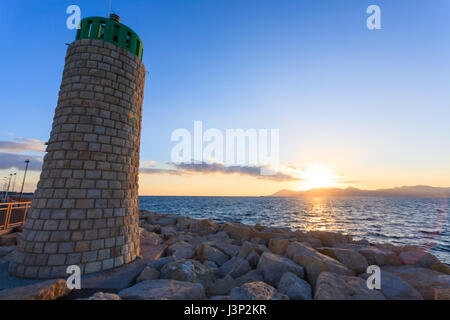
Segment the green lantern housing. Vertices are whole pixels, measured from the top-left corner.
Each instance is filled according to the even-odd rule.
[[[141,40],[134,31],[120,22],[120,18],[116,14],[111,14],[110,18],[98,17],[88,17],[81,20],[80,25],[80,29],[77,30],[76,40],[83,39],[97,39],[112,43],[124,48],[132,53],[142,60],[143,52],[143,45]]]

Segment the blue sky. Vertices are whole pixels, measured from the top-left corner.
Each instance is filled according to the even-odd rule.
[[[138,33],[144,44],[144,63],[147,69],[141,149],[141,161],[170,162],[170,151],[174,144],[170,139],[171,132],[178,128],[192,129],[194,120],[202,120],[205,128],[280,128],[280,159],[282,163],[304,166],[313,163],[320,163],[353,181],[359,186],[370,188],[408,184],[450,185],[449,121],[450,117],[450,0],[342,1],[270,0],[168,0],[136,1],[112,0],[112,9],[121,16],[122,22]],[[49,134],[64,64],[66,45],[75,39],[75,31],[66,29],[66,7],[72,4],[80,5],[82,16],[106,16],[109,1],[60,1],[2,1],[0,5],[0,28],[5,30],[0,58],[2,68],[0,106],[3,120],[0,130],[0,141],[10,141],[20,138],[47,141]],[[366,25],[366,9],[371,3],[381,7],[382,30],[367,30]],[[152,193],[156,186],[147,189]]]

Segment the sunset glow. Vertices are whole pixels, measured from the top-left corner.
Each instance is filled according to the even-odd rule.
[[[324,188],[337,187],[339,183],[339,176],[335,174],[329,169],[321,165],[316,164],[310,166],[302,173],[302,177],[303,181],[301,183],[302,189],[307,190],[315,188]]]

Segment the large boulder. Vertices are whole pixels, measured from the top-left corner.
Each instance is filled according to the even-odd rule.
[[[381,288],[380,290],[383,294],[388,300],[423,300],[423,298],[419,292],[405,281],[402,279],[386,271],[381,271]],[[359,276],[367,281],[370,274],[364,273]]]
[[[268,241],[266,241],[266,240],[259,237],[254,237],[250,239],[250,242],[256,244],[260,245],[264,245],[264,246],[266,245]]]
[[[141,227],[145,229],[146,231],[151,232],[158,234],[162,233],[161,232],[161,226],[157,225],[155,225],[143,222],[144,223],[140,223]]]
[[[281,293],[285,294],[292,300],[312,300],[312,290],[310,285],[304,280],[300,278],[296,275],[290,272],[286,272],[281,278],[277,287],[277,290]]]
[[[120,267],[104,271],[100,271],[95,273],[87,274],[81,276],[81,285],[82,289],[99,289],[117,292],[123,289],[127,288],[131,286],[135,283],[136,279],[145,267],[147,259],[138,258],[132,262],[124,265]]]
[[[176,226],[177,230],[182,231],[188,230],[191,219],[192,218],[185,216],[178,216],[177,218],[177,222]]]
[[[259,255],[261,255],[265,252],[270,252],[270,250],[264,245],[260,244],[256,244],[248,241],[244,241],[241,247],[237,256],[241,258],[246,259],[250,253],[254,251],[255,252]]]
[[[145,231],[145,230],[141,233],[140,242],[141,244],[152,245],[156,246],[162,243],[162,239],[159,236],[159,235],[154,232]]]
[[[215,281],[208,284],[206,288],[206,293],[208,296],[212,296],[227,295],[231,290],[233,288],[236,286],[236,281],[230,276],[228,275],[223,278],[215,280]]]
[[[229,237],[227,233],[223,231],[218,231],[218,232],[211,234],[205,236],[205,237],[208,241],[217,242],[232,242],[233,240]]]
[[[439,262],[439,263],[434,264],[431,268],[432,270],[450,275],[450,265],[448,265],[444,263]]]
[[[305,239],[298,242],[304,242],[306,243],[313,248],[317,249],[318,248],[323,247],[323,245],[319,238],[309,237]]]
[[[317,300],[386,300],[385,296],[377,290],[368,289],[366,281],[359,277],[354,277],[336,274],[331,272],[322,272],[317,279],[316,287],[314,299]]]
[[[236,256],[226,262],[219,268],[219,272],[222,277],[229,275],[234,278],[240,277],[240,276],[245,274],[251,270],[251,268],[247,260],[240,258]]]
[[[168,253],[174,257],[176,259],[190,259],[194,257],[195,253],[194,246],[184,241],[180,241],[173,244],[168,247]]]
[[[170,238],[175,236],[177,235],[177,231],[175,227],[173,226],[162,226],[161,229],[161,235],[165,240],[169,240]]]
[[[241,240],[249,240],[254,237],[258,236],[259,232],[257,231],[253,228],[249,226],[244,225],[231,222],[226,222],[223,226],[223,231],[225,231],[228,235],[230,237],[234,239]]]
[[[157,270],[153,268],[146,266],[142,272],[139,275],[136,280],[136,283],[147,280],[155,280],[159,278],[160,274],[161,273]]]
[[[254,250],[250,252],[246,258],[246,259],[249,263],[251,268],[254,269],[256,268],[259,262],[260,258],[259,254]]]
[[[316,249],[316,248],[323,247],[324,245],[319,238],[318,238],[314,236],[308,232],[306,233],[302,231],[298,230],[294,232],[293,233],[293,238],[295,239],[294,241],[307,243],[308,245]]]
[[[348,243],[352,241],[352,239],[351,235],[337,233],[325,231],[311,231],[306,234],[310,237],[318,238],[321,242],[323,246],[327,247],[331,247],[339,243]]]
[[[290,245],[291,241],[287,239],[271,239],[270,241],[269,239],[268,247],[270,251],[276,254],[280,255],[284,255],[286,251],[288,246]]]
[[[149,267],[157,270],[160,271],[162,267],[169,263],[176,261],[174,260],[176,259],[172,256],[167,256],[169,257],[163,257],[156,260],[154,260],[150,261],[147,265]]]
[[[226,222],[223,226],[223,230],[232,238],[241,241],[248,241],[255,238],[256,243],[264,244],[271,240],[270,239],[283,237],[283,233],[280,233],[276,231],[268,230],[260,231],[256,228],[242,224],[230,222]]]
[[[206,283],[214,279],[219,269],[207,267],[199,262],[199,261],[187,259],[188,260],[180,260],[167,264],[161,268],[160,279],[170,279],[182,281],[199,282]]]
[[[72,291],[67,287],[66,280],[62,279],[57,279],[53,280],[48,280],[25,286],[7,289],[0,291],[0,300],[55,300],[66,296]]]
[[[240,248],[239,246],[226,242],[216,242],[213,246],[219,249],[223,252],[229,256],[234,256],[238,255]]]
[[[230,293],[229,300],[288,300],[289,298],[285,295],[277,292],[275,288],[263,282],[259,281],[259,282],[246,283],[239,287],[233,288]]]
[[[284,273],[291,272],[301,278],[305,277],[304,276],[304,269],[300,266],[291,260],[285,257],[271,253],[265,252],[261,257],[257,266],[257,270],[262,273],[266,282],[271,285],[277,285]]]
[[[396,252],[388,249],[375,247],[374,246],[370,247],[363,247],[357,251],[364,256],[369,264],[370,265],[384,266],[385,265],[400,265],[401,261]]]
[[[140,245],[140,258],[147,261],[158,259],[161,257],[165,256],[167,251],[167,247],[165,244],[155,245],[150,245],[146,243],[142,242]]]
[[[219,225],[212,220],[210,219],[196,220],[192,219],[194,220],[191,220],[189,226],[189,230],[194,233],[198,234],[202,236],[207,235],[214,233],[219,229]]]
[[[295,242],[290,245],[286,251],[286,256],[304,268],[306,272],[306,279],[313,288],[319,275],[319,274],[326,271],[344,275],[352,276],[355,273],[336,260],[317,251],[308,245],[303,243]]]
[[[425,300],[433,300],[435,295],[434,289],[441,288],[450,288],[450,276],[446,274],[442,273],[429,269],[411,266],[387,266],[382,269],[382,273],[386,271],[404,280],[418,291],[419,291],[422,296]]]
[[[391,251],[397,254],[398,255],[400,254],[403,249],[404,251],[404,247],[398,246],[388,243],[382,243],[374,245],[379,249],[387,251]]]
[[[123,299],[146,300],[198,300],[205,299],[205,291],[203,285],[199,283],[195,283],[172,280],[145,280],[131,287],[121,291],[117,294]]]
[[[211,246],[205,243],[203,243],[196,247],[195,254],[196,259],[198,259],[203,262],[207,260],[215,262],[218,266],[222,266],[225,262],[229,260],[229,257],[223,253],[223,252],[218,249]]]
[[[255,244],[252,243],[248,241],[244,241],[242,244],[242,245],[239,250],[239,252],[237,256],[240,258],[245,259],[250,253],[251,252],[255,250]]]
[[[435,265],[439,264],[440,262],[438,258],[426,251],[421,248],[414,246],[406,246],[399,255],[399,258],[403,264],[408,265],[414,265],[420,267],[427,268],[431,268]]]
[[[357,274],[365,273],[367,271],[368,263],[365,257],[359,253],[355,250],[349,249],[334,248],[330,248],[324,247],[326,248],[319,248],[318,250],[319,252],[335,259],[343,264],[343,265],[352,270]]]

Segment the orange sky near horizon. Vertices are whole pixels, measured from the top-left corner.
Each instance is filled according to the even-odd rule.
[[[288,189],[297,191],[310,189],[301,181],[287,181],[279,182],[235,174],[223,174],[216,173],[212,174],[195,174],[178,176],[149,174],[140,174],[139,182],[140,186],[139,191],[140,195],[164,195],[173,196],[177,195],[192,196],[265,196],[270,195],[282,189]],[[345,188],[350,186],[362,189],[372,190],[383,188],[390,188],[402,186],[427,185],[435,187],[450,187],[450,174],[445,175],[440,172],[435,172],[434,176],[428,172],[421,173],[417,172],[413,174],[408,171],[395,170],[388,173],[381,170],[374,169],[369,171],[366,176],[359,176],[364,178],[356,179],[352,176],[346,176],[342,177],[343,182],[328,186],[321,187],[336,187]]]
[[[275,181],[237,174],[223,174],[219,173],[175,175],[161,174],[145,174],[141,173],[139,179],[139,195],[192,196],[267,196],[283,189],[288,189],[297,191],[309,189],[304,181]],[[450,174],[446,174],[437,169],[424,172],[411,171],[407,167],[403,170],[398,169],[389,171],[373,168],[369,170],[359,167],[355,167],[352,176],[344,170],[338,170],[329,166],[331,172],[340,174],[340,182],[329,187],[344,187],[352,186],[357,188],[370,190],[382,188],[389,188],[401,186],[426,185],[437,187],[450,187]],[[24,192],[33,192],[39,179],[40,172],[34,171],[28,171]],[[12,172],[17,172],[15,191],[20,191],[23,177],[23,171],[11,170],[0,170],[0,176],[7,176]]]

